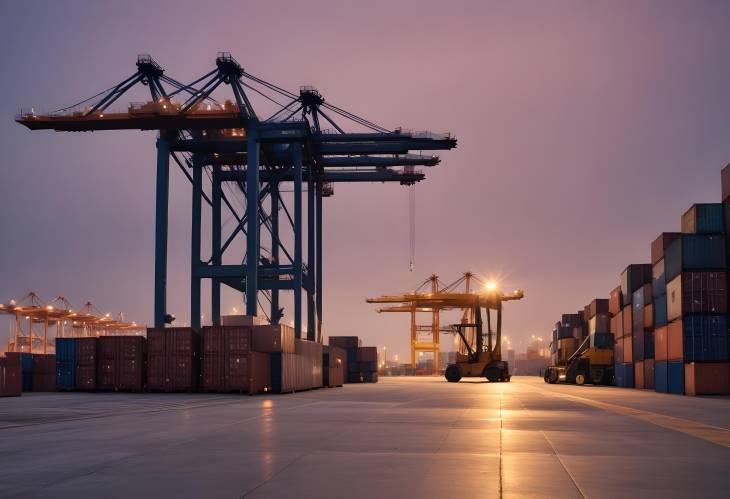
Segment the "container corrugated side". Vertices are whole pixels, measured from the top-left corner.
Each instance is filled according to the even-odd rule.
[[[689,363],[684,365],[685,383],[685,393],[692,396],[699,395],[726,395],[730,394],[730,363],[727,362],[723,363]]]

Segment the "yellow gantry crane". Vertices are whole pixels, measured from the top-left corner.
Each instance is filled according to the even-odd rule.
[[[80,310],[74,310],[70,302],[65,297],[60,296],[49,302],[45,302],[35,292],[30,292],[20,300],[11,300],[6,304],[0,304],[0,313],[14,316],[13,332],[7,346],[6,351],[37,353],[49,353],[55,350],[55,345],[49,337],[50,330],[55,329],[55,337],[99,336],[113,334],[144,334],[146,327],[135,322],[125,322],[121,314],[116,319],[109,314],[101,314],[89,301]]]
[[[411,335],[411,363],[415,368],[418,352],[433,352],[435,370],[439,368],[440,352],[440,332],[459,334],[459,354],[468,355],[468,351],[476,349],[478,344],[481,349],[482,339],[476,329],[481,330],[481,324],[476,328],[477,319],[481,320],[480,308],[487,308],[488,338],[487,347],[501,359],[501,301],[518,300],[523,297],[523,292],[519,290],[506,294],[499,291],[497,283],[490,281],[485,282],[470,272],[465,272],[459,279],[448,285],[443,285],[435,274],[424,281],[412,292],[398,295],[385,295],[367,299],[367,303],[391,304],[378,310],[379,313],[411,313],[410,331]],[[462,328],[462,333],[458,333],[453,325],[447,328],[440,328],[440,311],[463,309],[461,324],[471,326]],[[431,325],[419,326],[416,321],[417,312],[431,312],[432,320]],[[492,331],[489,310],[497,310],[498,314],[496,337],[496,344],[492,344]],[[430,341],[421,341],[418,334],[430,331]],[[480,286],[480,291],[472,291],[472,285],[476,281]]]

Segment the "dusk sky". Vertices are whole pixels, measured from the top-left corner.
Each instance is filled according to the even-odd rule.
[[[90,299],[105,312],[123,311],[129,320],[151,323],[153,308],[155,133],[134,131],[83,133],[31,132],[12,120],[21,107],[51,111],[90,96],[134,74],[137,54],[149,53],[177,80],[190,81],[212,69],[217,51],[230,51],[248,71],[290,90],[314,84],[330,102],[385,126],[455,133],[459,148],[441,154],[442,160],[416,188],[417,222],[415,270],[409,271],[408,189],[395,184],[337,185],[334,196],[325,200],[325,334],[358,336],[405,358],[408,351],[408,316],[377,314],[365,297],[410,290],[433,272],[449,283],[466,270],[497,277],[506,289],[524,288],[525,300],[506,305],[505,331],[521,351],[532,334],[546,338],[561,313],[579,310],[594,297],[607,297],[626,264],[649,262],[650,243],[660,231],[679,230],[681,214],[694,202],[720,202],[720,169],[730,161],[730,1],[654,1],[569,1],[187,2],[7,1],[0,3],[0,59],[2,63],[0,143],[3,176],[0,185],[0,303],[33,291],[48,299],[63,293],[78,307]],[[168,308],[182,322],[189,321],[190,186],[180,172],[172,168]],[[224,313],[241,306],[240,297],[225,295]],[[1,321],[0,342],[5,345],[9,322]],[[210,316],[207,297],[202,310]]]

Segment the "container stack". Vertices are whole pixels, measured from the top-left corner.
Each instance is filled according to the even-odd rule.
[[[51,392],[56,391],[56,358],[55,354],[32,354],[32,391],[37,392]]]
[[[667,302],[666,309],[668,325],[660,338],[656,341],[656,346],[662,348],[661,356],[667,359],[656,363],[656,391],[681,394],[686,392],[698,394],[727,393],[726,383],[721,383],[714,389],[709,388],[715,369],[698,367],[693,364],[728,363],[727,284],[727,269],[724,212],[723,204],[695,204],[682,215],[682,234],[677,236],[664,250],[664,268]],[[685,373],[685,365],[690,369],[690,373]],[[693,385],[685,387],[685,381]]]
[[[634,292],[632,296],[633,309],[632,314],[633,327],[632,334],[632,350],[634,365],[634,383],[636,389],[654,389],[654,320],[652,284],[647,282]]]
[[[563,314],[560,322],[557,322],[553,331],[553,341],[551,344],[551,352],[555,363],[560,363],[564,362],[573,355],[577,349],[584,335],[587,331],[583,323],[583,311],[575,314]]]
[[[338,347],[345,350],[346,356],[345,363],[346,383],[355,383],[359,382],[359,371],[357,363],[357,352],[359,345],[359,340],[357,336],[331,336],[329,339],[329,345]]]
[[[97,338],[83,337],[85,338],[56,338],[56,390],[92,390],[96,389],[97,353]]]
[[[148,343],[148,376],[147,383],[148,389],[152,391],[179,392],[193,391],[197,389],[199,384],[200,362],[200,335],[190,327],[172,327],[170,328],[148,329],[147,335]]]
[[[374,383],[378,381],[378,362],[377,347],[359,347],[357,351],[357,362],[359,373],[359,378],[360,382],[370,383]]]
[[[651,283],[651,264],[631,264],[622,272],[620,289],[622,306],[620,314],[621,318],[621,324],[620,328],[621,336],[615,336],[614,373],[616,386],[630,388],[635,388],[635,369],[634,360],[640,357],[643,361],[644,351],[642,342],[641,352],[634,353],[634,345],[639,343],[634,338],[635,323],[638,328],[642,328],[642,333],[638,335],[643,343],[643,326],[644,300],[645,292],[644,285]],[[641,290],[637,295],[637,299],[641,298],[641,303],[633,304],[634,293]],[[635,312],[642,315],[641,319],[634,317]],[[618,328],[618,321],[614,319],[614,327]],[[642,374],[644,365],[642,363]]]
[[[20,396],[22,392],[22,373],[20,357],[16,355],[7,355],[0,358],[0,397],[16,396]]]
[[[273,393],[287,393],[323,387],[323,376],[322,372],[323,358],[322,344],[318,342],[294,339],[294,352],[280,352],[272,353],[270,358],[271,366],[271,385]]]
[[[102,390],[125,391],[139,392],[145,388],[146,374],[146,354],[147,342],[146,338],[139,336],[107,336],[98,338],[97,343],[98,354],[97,375],[97,389]]]

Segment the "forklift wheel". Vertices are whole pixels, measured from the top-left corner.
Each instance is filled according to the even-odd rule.
[[[445,373],[445,377],[447,381],[452,383],[459,382],[461,378],[461,375],[458,368],[454,365],[451,365],[446,368]]]
[[[496,382],[501,380],[501,370],[497,366],[491,365],[486,368],[484,373],[486,378],[491,382]]]
[[[575,383],[580,386],[585,384],[585,375],[583,374],[577,374],[575,379]]]

